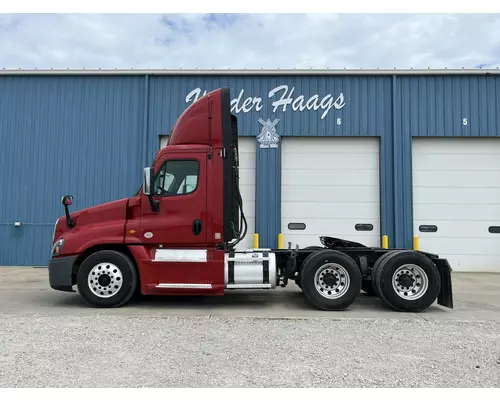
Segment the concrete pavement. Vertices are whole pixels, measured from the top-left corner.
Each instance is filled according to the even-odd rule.
[[[18,267],[0,267],[0,314],[21,315],[43,314],[48,315],[94,315],[99,314],[137,316],[225,316],[275,318],[303,318],[320,317],[337,319],[341,318],[455,320],[474,321],[472,320],[500,321],[500,274],[452,273],[455,308],[451,310],[435,305],[424,312],[417,314],[396,312],[389,309],[377,298],[367,296],[363,293],[348,310],[340,312],[325,312],[318,310],[309,304],[297,286],[292,281],[287,287],[269,291],[232,291],[221,297],[154,297],[142,296],[119,309],[96,309],[88,307],[77,293],[67,293],[55,291],[48,284],[48,268]]]

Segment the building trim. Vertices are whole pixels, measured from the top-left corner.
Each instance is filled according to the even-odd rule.
[[[360,76],[375,75],[391,76],[396,75],[464,75],[500,75],[500,68],[496,68],[484,69],[480,68],[472,69],[461,68],[451,69],[446,68],[440,69],[395,69],[349,69],[345,68],[333,69],[326,68],[318,69],[263,69],[191,69],[107,69],[103,68],[93,69],[0,69],[0,75],[53,75],[58,76],[67,75],[71,76],[76,75],[169,75],[177,76],[190,75],[215,75],[219,76],[224,75],[236,75],[267,76],[271,75],[286,76],[338,75],[356,75]]]

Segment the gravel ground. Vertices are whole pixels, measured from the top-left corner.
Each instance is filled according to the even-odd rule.
[[[205,317],[142,317],[108,316],[73,317],[63,316],[0,316],[0,387],[261,387],[500,387],[500,322],[419,321],[388,320],[276,319]]]

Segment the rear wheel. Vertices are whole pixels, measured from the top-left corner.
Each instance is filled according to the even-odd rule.
[[[439,272],[433,262],[423,255],[413,251],[396,251],[385,257],[373,272],[374,287],[376,288],[379,297],[389,306],[397,311],[412,312],[419,312],[427,308],[434,303],[439,293],[441,284]]]
[[[77,273],[77,284],[78,290],[84,300],[92,306],[101,307],[118,307],[128,302],[136,290],[138,281],[136,269],[129,257],[122,253],[111,250],[103,250],[93,254],[83,261]]]
[[[322,310],[329,311],[343,310],[353,303],[356,298],[360,293],[362,276],[359,268],[352,258],[340,252],[333,250],[323,250],[309,256],[304,262],[301,274],[301,287],[306,297],[313,305]]]
[[[401,251],[399,250],[395,250],[393,251],[389,251],[383,254],[375,263],[372,269],[371,277],[371,281],[372,291],[374,295],[380,297],[379,290],[379,286],[378,288],[377,283],[374,277],[382,264],[384,263],[386,258],[393,255],[393,254],[398,253]]]

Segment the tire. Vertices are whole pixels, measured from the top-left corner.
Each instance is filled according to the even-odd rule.
[[[407,312],[419,312],[424,310],[434,303],[440,291],[441,283],[439,272],[433,262],[422,254],[412,251],[395,251],[383,259],[379,265],[374,269],[372,278],[379,297],[383,302],[396,311]]]
[[[318,309],[326,311],[338,311],[343,310],[352,304],[359,294],[361,290],[362,275],[358,266],[352,258],[343,253],[333,250],[323,250],[312,254],[305,259],[301,274],[301,286],[304,293],[309,302],[313,304]],[[323,280],[326,276],[327,281]]]
[[[381,265],[383,265],[384,262],[387,257],[391,256],[396,253],[400,253],[400,250],[395,250],[393,251],[389,251],[383,254],[375,263],[372,269],[371,278],[371,280],[372,290],[377,297],[380,297],[379,290],[376,280],[374,278]]]
[[[134,294],[138,286],[138,278],[136,269],[129,257],[124,254],[117,251],[109,250],[104,250],[95,253],[86,258],[81,265],[77,274],[77,284],[78,290],[83,299],[91,306],[100,307],[119,307],[127,303]],[[98,280],[91,278],[98,275]]]

